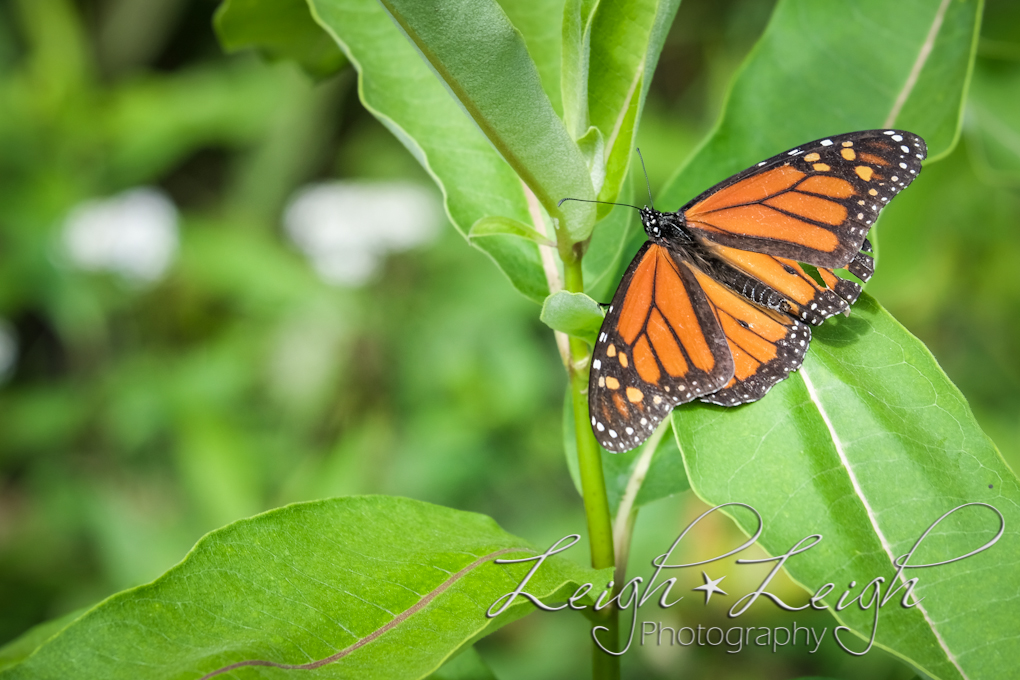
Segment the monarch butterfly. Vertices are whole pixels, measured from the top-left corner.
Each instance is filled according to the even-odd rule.
[[[824,138],[778,154],[712,187],[675,212],[661,212],[647,206],[638,210],[648,238],[627,269],[612,300],[593,349],[589,383],[589,410],[595,438],[610,452],[624,452],[641,444],[674,407],[695,399],[728,407],[759,400],[771,387],[801,367],[811,336],[810,327],[838,313],[847,314],[862,290],[858,283],[836,276],[834,270],[842,267],[866,283],[875,267],[867,235],[882,208],[915,178],[927,153],[921,137],[902,130],[867,130]],[[812,276],[799,263],[813,265],[819,277]]]

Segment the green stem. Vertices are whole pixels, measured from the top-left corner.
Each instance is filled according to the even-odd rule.
[[[583,340],[570,338],[571,360],[571,386],[581,483],[590,541],[592,566],[597,569],[615,566],[615,560],[611,516],[602,467],[601,452],[592,432],[588,414],[586,371],[577,369],[577,364],[587,360],[587,348]]]
[[[601,452],[590,426],[587,394],[589,350],[584,340],[570,337],[569,371],[580,476],[590,544],[592,566],[597,569],[613,567],[615,562],[612,521],[602,464]],[[606,626],[599,638],[603,646],[615,650],[618,646],[618,607],[610,606],[597,613],[593,626]],[[600,680],[617,680],[620,676],[619,657],[606,654],[593,643],[593,678]],[[564,261],[565,289],[571,292],[583,292],[583,276],[579,257]],[[617,594],[621,585],[617,583],[613,589]]]
[[[587,344],[579,338],[571,337],[569,342],[570,352],[570,378],[581,483],[590,541],[592,566],[597,569],[615,566],[611,516],[602,465],[600,449],[589,424],[587,396],[587,366],[589,355]],[[572,292],[583,292],[583,282],[580,261],[565,264],[565,289]]]

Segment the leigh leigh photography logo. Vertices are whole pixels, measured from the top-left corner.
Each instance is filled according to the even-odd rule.
[[[661,609],[669,609],[685,598],[672,592],[678,581],[676,575],[660,580],[666,570],[680,570],[703,566],[741,553],[757,542],[764,529],[764,520],[751,505],[734,502],[716,506],[692,521],[680,534],[667,551],[651,561],[654,571],[649,581],[637,575],[615,591],[611,580],[592,605],[597,612],[614,605],[631,617],[625,645],[618,652],[603,644],[598,635],[608,627],[594,626],[591,634],[599,647],[608,654],[623,655],[634,644],[726,645],[730,653],[737,653],[746,646],[772,647],[774,652],[779,646],[802,644],[810,646],[814,654],[830,629],[793,625],[782,627],[733,626],[726,629],[701,625],[672,628],[653,621],[645,621],[638,627],[638,610],[653,598]],[[959,505],[933,521],[915,542],[910,550],[893,561],[894,572],[888,577],[877,575],[865,584],[851,581],[838,598],[833,608],[839,612],[855,606],[871,613],[870,636],[863,650],[857,651],[847,645],[850,628],[844,625],[833,626],[831,635],[842,650],[857,657],[872,649],[878,629],[881,610],[891,603],[907,610],[920,606],[924,598],[917,597],[914,591],[924,573],[920,571],[964,560],[992,548],[1004,534],[1005,522],[1002,513],[991,504],[976,502]],[[740,546],[723,554],[696,562],[673,564],[672,559],[687,535],[704,518],[728,506],[738,506],[750,510],[757,519],[757,530]],[[994,537],[966,554],[941,556],[938,561],[921,562],[914,559],[926,538],[947,518],[971,506],[988,514],[989,522],[998,521],[998,530]],[[726,613],[729,618],[737,620],[758,600],[763,599],[788,612],[830,609],[826,602],[837,590],[836,584],[829,582],[819,586],[804,604],[792,605],[767,589],[786,562],[816,547],[825,538],[820,534],[810,534],[799,541],[783,554],[759,559],[736,558],[736,564],[776,563],[757,588],[740,596]],[[549,606],[527,591],[528,583],[548,557],[565,552],[581,539],[577,533],[560,539],[542,554],[520,559],[498,559],[497,563],[534,563],[514,590],[498,598],[487,611],[488,618],[499,616],[520,596],[544,611],[583,610],[589,607],[582,602],[596,589],[593,583],[582,584],[563,604]],[[692,589],[703,593],[706,606],[714,594],[729,595],[719,584],[725,577],[714,579],[702,570],[703,584]]]

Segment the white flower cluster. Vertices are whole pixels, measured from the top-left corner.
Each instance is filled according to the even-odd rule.
[[[354,286],[361,285],[370,279],[387,253],[403,251],[432,241],[438,234],[442,217],[441,207],[435,195],[420,185],[406,182],[362,182],[339,181],[308,186],[298,191],[285,210],[284,224],[287,234],[299,249],[307,256],[322,279],[332,284]]]
[[[154,188],[139,187],[109,198],[85,201],[72,209],[65,220],[63,232],[64,250],[72,265],[84,270],[113,272],[135,282],[153,282],[162,277],[172,262],[178,247],[178,212],[172,201],[162,192]]]
[[[417,184],[406,182],[363,182],[338,181],[307,186],[298,191],[284,211],[285,232],[326,282],[337,285],[358,286],[369,280],[387,253],[403,251],[432,241],[438,234],[442,221],[442,208],[433,192]],[[178,212],[172,201],[162,192],[154,188],[139,187],[109,198],[89,200],[74,207],[65,220],[63,232],[63,250],[71,265],[86,271],[109,271],[138,283],[155,282],[167,272],[178,250]]]

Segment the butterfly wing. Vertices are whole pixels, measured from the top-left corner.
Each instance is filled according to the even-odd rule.
[[[848,305],[852,305],[857,299],[862,291],[862,287],[855,282],[850,281],[837,276],[833,270],[825,268],[818,268],[817,270],[825,285],[829,289],[844,300]]]
[[[705,241],[727,247],[808,263],[817,267],[838,268],[858,261],[866,236],[883,206],[916,178],[927,150],[922,138],[901,130],[870,130],[824,138],[779,154],[707,190],[682,209],[688,229]],[[866,271],[868,261],[861,261],[860,267]]]
[[[718,390],[732,378],[734,369],[732,355],[725,336],[690,263],[678,258],[663,246],[649,242],[643,246],[627,270],[610,306],[594,348],[589,383],[589,409],[592,427],[598,441],[609,451],[617,452],[629,450],[647,438],[673,407]]]
[[[785,299],[781,311],[814,325],[822,323],[825,319],[838,313],[848,314],[851,303],[828,285],[821,285],[795,260],[722,246],[711,246],[710,251],[727,264],[741,271],[757,284],[752,287],[758,289],[769,289]],[[847,284],[851,283],[832,274],[834,278]]]
[[[789,315],[755,304],[695,267],[693,272],[721,326],[733,361],[734,371],[732,378],[717,391],[701,397],[702,401],[727,406],[732,406],[758,400],[773,386],[802,365],[811,337],[810,327]]]

